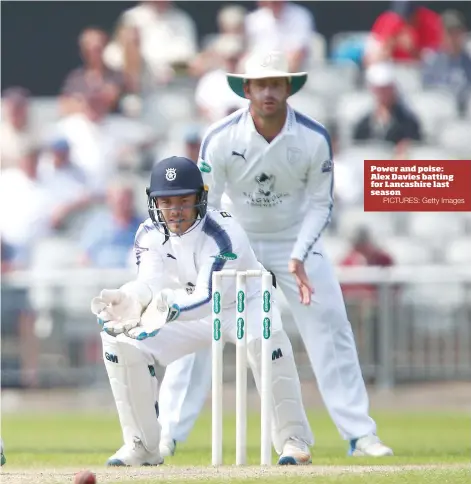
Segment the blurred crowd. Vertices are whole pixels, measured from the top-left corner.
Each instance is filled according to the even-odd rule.
[[[6,86],[2,94],[0,208],[2,247],[2,271],[31,267],[35,260],[35,250],[43,240],[62,236],[73,242],[76,266],[127,267],[131,264],[130,250],[137,225],[146,215],[144,191],[148,170],[155,158],[178,152],[196,160],[202,134],[208,125],[247,104],[230,90],[225,79],[225,72],[241,72],[245,57],[254,50],[275,48],[286,51],[292,72],[307,70],[311,76],[305,92],[292,98],[294,106],[324,123],[331,133],[335,147],[338,211],[361,206],[363,193],[363,159],[374,155],[378,158],[463,158],[471,156],[468,138],[471,127],[471,39],[464,15],[454,9],[438,13],[415,2],[391,2],[391,9],[379,15],[369,32],[339,32],[328,44],[311,10],[290,1],[260,1],[252,12],[242,5],[223,2],[217,16],[217,32],[199,39],[196,23],[175,1],[143,1],[121,14],[112,33],[95,26],[87,26],[76,39],[83,63],[65,75],[62,87],[53,103],[54,114],[45,122],[46,107],[22,86]],[[334,222],[332,233],[343,224]],[[359,236],[351,232],[345,236]]]
[[[470,159],[471,118],[471,38],[466,20],[460,11],[435,12],[417,2],[395,1],[375,20],[369,32],[355,31],[355,26],[326,40],[316,19],[316,3],[311,10],[290,1],[259,1],[251,12],[244,5],[220,2],[216,33],[201,37],[195,22],[176,2],[147,0],[121,13],[112,32],[86,25],[76,41],[82,63],[65,76],[56,98],[37,98],[23,86],[2,86],[0,209],[1,263],[2,276],[21,268],[47,272],[55,268],[135,268],[131,249],[137,227],[147,216],[145,190],[150,167],[155,159],[180,153],[196,161],[205,127],[247,104],[226,85],[225,72],[242,72],[246,56],[256,50],[282,49],[288,55],[291,72],[309,71],[309,78],[304,90],[289,99],[292,106],[326,125],[331,134],[334,152],[337,202],[333,221],[324,238],[326,249],[337,264],[348,266],[389,266],[394,264],[471,263],[471,218],[461,218],[456,214],[417,214],[403,215],[363,213],[363,159]],[[2,283],[2,338],[19,335],[19,350],[13,343],[1,346],[6,359],[11,352],[13,363],[1,362],[4,368],[19,364],[24,385],[37,385],[37,335],[52,332],[51,311],[62,324],[83,320],[90,296],[74,290],[70,298],[42,299]],[[344,288],[347,299],[370,301],[376,307],[377,292],[373,285],[365,284]],[[67,352],[73,364],[98,358],[99,350],[88,358],[79,348],[77,331],[75,327]],[[446,252],[441,244],[440,234],[453,239]],[[65,317],[61,303],[76,308]]]

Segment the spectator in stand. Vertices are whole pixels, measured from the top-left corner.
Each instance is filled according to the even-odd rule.
[[[394,75],[394,66],[389,63],[378,63],[369,67],[366,72],[366,81],[374,97],[375,105],[372,111],[359,120],[354,129],[354,139],[358,141],[374,140],[394,143],[398,151],[404,151],[410,140],[421,141],[421,128],[418,120],[399,96]]]
[[[87,178],[87,184],[97,196],[103,194],[109,181],[120,169],[129,168],[138,169],[143,159],[142,153],[151,147],[156,142],[156,137],[151,128],[134,119],[129,119],[119,115],[110,116],[108,110],[109,106],[102,90],[91,91],[85,95],[78,95],[77,99],[80,103],[81,111],[62,119],[56,127],[56,136],[64,138],[69,143],[71,160],[74,164],[84,171]]]
[[[371,333],[374,341],[373,350],[373,356],[376,363],[379,363],[379,296],[377,286],[365,283],[363,284],[342,284],[342,290],[347,306],[348,314],[352,321],[352,325],[357,328],[357,336],[359,340],[363,339],[362,335],[363,329]],[[389,267],[394,265],[394,260],[388,253],[373,242],[370,232],[365,228],[359,227],[352,238],[352,246],[351,250],[340,263],[340,266],[355,267],[361,266],[378,267]]]
[[[185,150],[184,156],[193,161],[196,162],[198,161],[200,148],[202,139],[200,126],[189,126],[186,131],[184,136]]]
[[[105,47],[108,41],[108,36],[103,30],[90,27],[81,32],[78,41],[83,65],[75,69],[68,74],[64,82],[60,101],[61,111],[63,115],[69,115],[80,111],[80,104],[77,99],[76,94],[82,94],[86,95],[91,91],[102,90],[108,111],[116,110],[118,101],[125,90],[124,79],[122,74],[106,66],[103,55]]]
[[[231,36],[238,36],[243,41],[245,34],[245,23],[247,12],[246,8],[244,6],[235,4],[228,4],[230,5],[225,5],[218,11],[217,20],[218,29],[219,33],[208,36],[204,39],[203,44],[208,46],[217,41],[219,37],[228,35]]]
[[[219,120],[240,108],[248,105],[248,101],[236,95],[228,85],[226,77],[226,72],[238,72],[238,68],[243,52],[243,45],[240,39],[236,37],[225,36],[219,38],[214,47],[214,53],[219,62],[219,67],[205,74],[198,82],[195,93],[195,99],[199,113],[203,120],[209,124]]]
[[[172,80],[177,69],[185,69],[197,53],[197,32],[195,23],[189,15],[178,7],[171,0],[147,0],[141,2],[136,6],[124,12],[120,20],[120,25],[136,28],[140,39],[139,43],[129,43],[129,50],[140,48],[139,54],[150,73],[152,74],[153,84],[166,84]],[[138,54],[129,52],[130,57],[135,58]]]
[[[284,0],[271,1],[262,0],[258,2],[258,9],[247,15],[246,23],[247,49],[249,53],[255,51],[266,51],[279,50],[284,52],[288,59],[288,72],[296,72],[303,71],[309,60],[313,34],[315,30],[315,22],[312,13],[303,6]]]
[[[24,145],[36,142],[38,135],[31,130],[29,120],[29,112],[30,94],[28,90],[20,87],[13,87],[3,91],[2,102],[2,118],[0,126],[0,140],[1,162],[2,170],[13,167],[17,167],[21,157]]]
[[[14,259],[15,255],[14,248],[2,240],[0,240],[1,246],[0,252],[1,260],[1,268],[0,273],[1,275],[6,274],[14,270]]]
[[[0,314],[1,322],[0,328],[1,332],[0,338],[2,346],[1,351],[2,388],[15,387],[27,388],[36,386],[38,382],[38,339],[35,334],[35,316],[32,310],[27,289],[10,285],[8,275],[20,268],[15,262],[15,249],[2,239],[0,252],[1,258],[1,277],[2,275]],[[14,380],[8,377],[8,370],[16,370],[21,370],[21,376]]]
[[[81,264],[102,268],[121,268],[128,267],[128,262],[133,248],[135,234],[143,219],[137,216],[135,209],[134,190],[132,183],[126,179],[115,179],[108,185],[107,196],[107,202],[105,210],[94,214],[89,218],[83,230],[80,244],[83,250]]]
[[[393,265],[393,260],[391,256],[377,245],[374,242],[369,231],[364,227],[359,227],[352,237],[352,249],[341,262],[341,265],[346,266],[378,266],[385,267]]]
[[[126,26],[121,20],[118,24],[113,37],[104,50],[103,55],[104,62],[109,68],[122,74],[124,79],[127,90],[127,94],[121,99],[120,106],[121,112],[130,117],[138,117],[142,112],[142,101],[140,96],[142,89],[150,75],[140,55],[140,38],[138,29],[134,26]]]
[[[350,251],[346,255],[340,262],[340,266],[363,266],[386,267],[394,265],[394,261],[390,255],[373,242],[370,232],[365,227],[359,227],[353,235],[351,242],[352,246]],[[359,298],[374,301],[377,297],[377,287],[371,284],[363,283],[365,284],[349,284],[342,287],[344,295],[352,299]]]
[[[230,4],[224,6],[219,10],[217,18],[218,33],[207,35],[202,42],[203,47],[201,51],[191,63],[190,68],[190,74],[196,77],[200,77],[210,70],[218,68],[219,64],[217,48],[223,38],[235,38],[245,50],[245,30],[246,8],[240,5]]]
[[[334,164],[334,176],[335,178],[334,189],[336,204],[341,209],[334,212],[331,224],[335,230],[337,222],[337,216],[341,216],[342,212],[342,208],[350,206],[359,206],[363,203],[364,181],[364,156],[354,156],[347,150],[340,149],[339,130],[336,123],[331,123],[326,127],[330,135]]]
[[[99,200],[93,196],[91,191],[87,185],[87,179],[84,172],[70,161],[70,148],[66,139],[59,138],[53,140],[47,147],[44,153],[41,157],[38,170],[39,178],[47,190],[54,198],[54,202],[51,207],[52,211],[51,222],[52,228],[59,230],[71,223],[73,215],[86,209]]]
[[[437,51],[440,47],[443,35],[443,29],[439,14],[425,7],[420,6],[420,2],[405,0],[393,1],[393,9],[383,13],[376,20],[372,28],[370,38],[367,43],[365,51],[364,62],[368,65],[378,62],[390,61],[401,62],[416,62],[421,60],[424,53],[430,50]]]
[[[458,111],[462,114],[466,113],[467,105],[471,89],[471,57],[470,53],[466,51],[466,44],[469,33],[466,25],[466,21],[462,13],[454,10],[448,10],[442,13],[442,19],[445,33],[442,45],[438,52],[431,52],[425,58],[423,64],[423,78],[424,86],[428,88],[445,88],[456,95]]]
[[[31,250],[35,242],[40,238],[48,235],[52,231],[50,209],[53,198],[38,176],[38,160],[39,150],[37,146],[26,143],[21,146],[22,151],[16,167],[5,170],[0,178],[0,233],[2,240],[14,250],[14,262],[17,267],[28,267],[30,260]]]

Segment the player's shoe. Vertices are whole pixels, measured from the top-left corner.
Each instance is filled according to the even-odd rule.
[[[374,457],[393,456],[393,450],[382,443],[380,439],[375,435],[370,435],[355,439],[350,441],[350,446],[349,455],[354,456],[370,456]]]
[[[107,466],[155,466],[163,464],[164,460],[161,456],[159,451],[151,453],[147,451],[140,440],[136,439],[132,447],[132,448],[126,445],[122,446],[117,452],[108,459]]]
[[[4,440],[0,439],[0,455],[1,453],[0,461],[0,465],[2,466],[6,463],[6,459],[4,453],[4,448],[3,441]]]
[[[176,441],[172,439],[173,440],[161,440],[159,448],[160,452],[160,455],[165,458],[166,457],[172,456],[175,454],[176,448]]]
[[[306,465],[312,463],[309,447],[304,441],[295,437],[292,437],[286,441],[283,447],[283,451],[279,458],[278,463],[280,465]]]

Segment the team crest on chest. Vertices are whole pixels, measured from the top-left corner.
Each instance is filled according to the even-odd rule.
[[[287,150],[287,159],[290,164],[292,164],[296,163],[301,159],[302,151],[298,148],[293,147],[289,147]]]
[[[166,170],[165,177],[167,181],[172,181],[176,179],[176,169],[174,168],[167,168]]]

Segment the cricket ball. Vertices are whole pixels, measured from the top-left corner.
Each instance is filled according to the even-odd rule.
[[[82,471],[81,471],[75,475],[74,484],[96,484],[96,478],[95,474],[90,471],[86,470]]]

